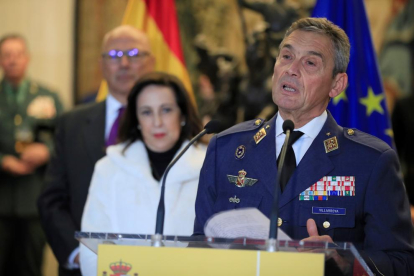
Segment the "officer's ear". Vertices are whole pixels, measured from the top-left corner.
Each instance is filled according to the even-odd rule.
[[[346,89],[348,82],[348,77],[346,73],[338,73],[334,78],[332,82],[332,86],[330,91],[329,93],[329,97],[332,98],[336,97]]]

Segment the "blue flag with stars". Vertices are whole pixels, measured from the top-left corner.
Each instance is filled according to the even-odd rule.
[[[340,126],[356,128],[373,135],[383,140],[392,147],[392,135],[383,87],[377,63],[376,55],[374,50],[363,0],[318,0],[314,8],[312,17],[324,17],[341,27],[347,34],[351,43],[350,62],[347,70],[348,78],[348,88],[330,102],[328,108]]]

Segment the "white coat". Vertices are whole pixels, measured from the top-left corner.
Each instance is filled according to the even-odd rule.
[[[154,180],[152,173],[147,152],[142,141],[138,141],[130,145],[126,151],[122,154],[125,144],[120,144],[107,148],[107,155],[96,163],[82,219],[81,231],[86,232],[96,232],[142,234],[155,234],[156,213],[160,197],[161,181]],[[199,176],[207,148],[201,144],[191,147],[171,169],[166,179],[165,198],[165,207],[166,211],[164,225],[164,235],[173,235],[188,236],[193,233],[195,214],[195,201],[197,192]],[[82,245],[80,249],[80,262],[82,274],[86,276],[97,275],[97,257],[92,251]],[[189,142],[185,141],[180,150]]]

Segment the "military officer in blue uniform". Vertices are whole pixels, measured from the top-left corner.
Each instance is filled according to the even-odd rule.
[[[277,162],[285,137],[282,128],[284,120],[293,120],[296,130],[304,134],[292,145],[297,167],[279,196],[279,225],[291,238],[309,241],[348,241],[356,245],[372,270],[380,275],[413,275],[414,253],[411,238],[412,228],[409,208],[396,153],[383,141],[360,131],[339,126],[326,108],[330,99],[340,94],[347,86],[347,76],[346,71],[349,60],[350,46],[348,38],[344,31],[326,19],[304,18],[292,24],[280,46],[280,52],[274,68],[272,96],[279,109],[278,114],[268,122],[259,119],[239,124],[213,137],[210,143],[200,177],[196,206],[195,234],[202,234],[205,223],[215,213],[236,208],[257,207],[265,216],[270,216],[277,176]]]

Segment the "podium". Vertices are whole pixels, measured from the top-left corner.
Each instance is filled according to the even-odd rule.
[[[75,238],[98,255],[98,275],[109,276],[127,275],[131,276],[152,275],[235,275],[239,276],[248,275],[256,276],[279,275],[312,275],[319,276],[326,275],[330,276],[351,275],[355,276],[374,275],[360,255],[352,243],[336,243],[289,241],[280,240],[276,244],[277,252],[268,252],[266,240],[257,240],[244,238],[234,239],[212,238],[201,236],[184,237],[180,236],[162,236],[160,247],[154,246],[154,235],[106,233],[76,232]]]

